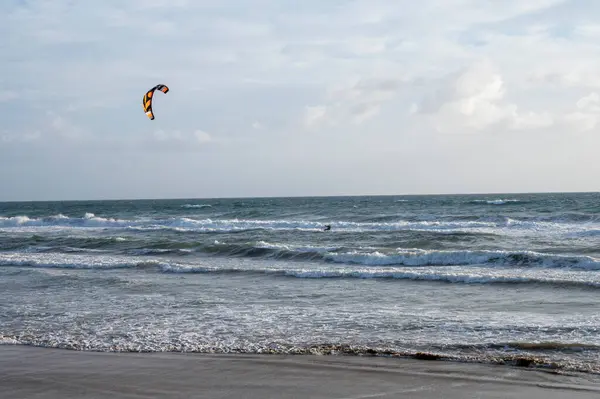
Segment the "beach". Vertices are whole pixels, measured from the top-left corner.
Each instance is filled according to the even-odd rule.
[[[600,399],[600,116],[600,0],[474,1],[335,0],[322,2],[170,0],[130,1],[4,0],[0,19],[3,77],[0,98],[0,399],[147,398],[451,398]]]
[[[125,398],[316,398],[340,399],[361,398],[545,398],[595,398],[600,396],[600,380],[597,375],[574,373],[560,373],[501,366],[406,359],[350,356],[307,356],[152,353],[116,353],[88,352],[6,345],[0,347],[0,397],[8,399]]]
[[[597,379],[600,374],[599,250],[600,194],[540,194],[148,200],[0,203],[0,350],[2,398],[79,397],[251,397],[346,398],[373,397],[466,398],[475,397],[598,397]]]

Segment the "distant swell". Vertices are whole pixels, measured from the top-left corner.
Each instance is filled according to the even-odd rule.
[[[493,199],[489,200],[474,200],[470,202],[473,204],[478,204],[497,205],[505,205],[510,204],[521,203],[525,201],[523,201],[515,199]]]

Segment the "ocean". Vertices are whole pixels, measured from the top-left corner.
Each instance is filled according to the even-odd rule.
[[[316,354],[402,356],[547,368],[567,371],[600,372],[600,193],[565,193],[561,194],[523,194],[151,200],[0,203],[0,344],[37,346],[92,351]]]

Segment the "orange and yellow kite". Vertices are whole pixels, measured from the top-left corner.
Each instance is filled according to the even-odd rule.
[[[150,120],[155,120],[154,115],[152,105],[155,90],[159,90],[166,94],[169,90],[168,86],[161,84],[159,84],[154,87],[148,91],[146,93],[143,98],[143,107],[144,111]]]

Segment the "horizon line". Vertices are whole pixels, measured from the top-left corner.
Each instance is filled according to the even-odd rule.
[[[169,197],[125,198],[67,199],[20,200],[0,200],[0,204],[5,203],[51,202],[89,202],[112,201],[156,201],[199,200],[225,200],[248,199],[273,199],[304,198],[329,198],[352,197],[390,197],[443,196],[463,196],[486,195],[529,195],[552,194],[595,194],[600,193],[600,191],[554,191],[512,192],[508,191],[506,192],[480,192],[446,193],[442,192],[436,193],[382,194],[348,194],[314,195],[278,195],[256,196],[234,196],[200,197]]]

